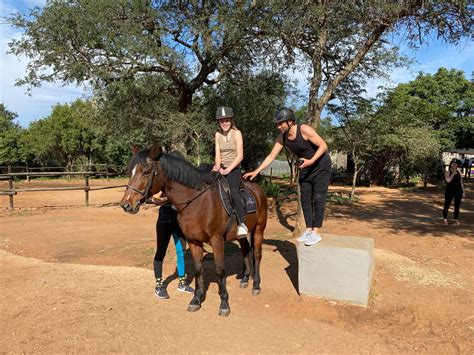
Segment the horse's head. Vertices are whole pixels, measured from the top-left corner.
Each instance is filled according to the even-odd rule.
[[[133,154],[129,162],[128,170],[130,177],[125,193],[121,200],[120,205],[124,210],[125,212],[133,214],[138,212],[141,204],[145,203],[147,198],[162,190],[163,186],[163,180],[158,173],[158,160],[162,154],[162,148],[156,144],[149,148],[141,150],[132,144],[130,147]]]

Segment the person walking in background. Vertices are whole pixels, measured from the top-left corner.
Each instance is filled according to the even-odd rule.
[[[308,246],[318,243],[321,239],[319,231],[323,223],[325,204],[330,178],[331,168],[331,161],[328,152],[328,147],[326,143],[316,132],[311,126],[304,124],[298,125],[294,114],[292,110],[288,108],[281,108],[275,116],[274,122],[281,134],[276,138],[272,151],[256,169],[247,173],[242,177],[252,179],[275,160],[278,155],[283,148],[285,146],[300,158],[299,172],[300,200],[306,225],[306,229],[303,233],[297,240],[304,243]]]
[[[446,171],[444,176],[447,183],[445,193],[445,197],[443,213],[443,222],[445,225],[449,225],[448,218],[448,211],[452,201],[454,198],[454,224],[459,226],[460,222],[458,221],[460,210],[460,206],[462,198],[465,197],[465,192],[463,180],[462,175],[460,169],[462,169],[462,162],[458,159],[452,159],[449,166],[448,171]]]
[[[464,174],[464,177],[467,178],[469,167],[469,159],[466,157],[465,157],[461,160],[462,162],[461,174]]]
[[[238,225],[237,228],[237,237],[242,238],[246,237],[248,233],[248,229],[244,222],[245,220],[245,215],[243,203],[239,193],[241,176],[240,165],[243,158],[243,140],[241,132],[235,126],[233,120],[234,116],[232,108],[228,107],[218,107],[215,117],[218,123],[218,130],[215,134],[215,158],[214,165],[212,170],[218,172],[227,179],[234,204],[236,212]]]

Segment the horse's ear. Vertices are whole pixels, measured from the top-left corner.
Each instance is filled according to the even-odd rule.
[[[131,141],[129,145],[132,153],[134,155],[138,153],[140,149],[135,145],[134,145]]]
[[[155,143],[154,145],[150,147],[148,154],[148,157],[154,160],[156,160],[161,156],[163,152],[162,147]]]

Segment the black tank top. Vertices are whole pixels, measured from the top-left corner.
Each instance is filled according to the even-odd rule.
[[[448,182],[446,187],[447,191],[455,192],[462,191],[461,179],[461,175],[459,173],[455,173],[451,182]],[[450,177],[452,175],[451,171],[450,173]]]
[[[300,125],[297,125],[297,129],[296,138],[293,140],[289,140],[286,133],[283,136],[283,142],[285,146],[289,148],[292,152],[300,158],[311,159],[314,155],[318,147],[314,144],[308,140],[303,137],[300,129]],[[330,159],[327,151],[318,159],[314,165],[317,166],[319,162]]]

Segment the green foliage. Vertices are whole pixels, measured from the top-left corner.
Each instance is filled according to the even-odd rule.
[[[13,121],[17,118],[17,114],[8,110],[3,103],[0,103],[0,165],[14,165],[24,163],[27,159],[27,154],[20,142],[25,131],[19,125]]]
[[[253,11],[248,11],[248,6],[239,2],[113,1],[72,0],[68,1],[48,1],[44,7],[32,10],[28,16],[19,13],[8,20],[25,34],[10,43],[10,50],[18,56],[25,55],[31,59],[27,75],[17,83],[35,86],[45,81],[61,80],[67,83],[89,81],[97,87],[103,87],[117,81],[133,79],[145,75],[159,75],[165,77],[172,84],[165,89],[176,97],[175,108],[185,113],[191,104],[194,94],[205,84],[212,84],[253,60],[249,47],[253,42],[248,40],[248,34],[242,29],[255,23]],[[47,71],[52,67],[55,71]],[[258,51],[253,47],[252,52]]]
[[[269,178],[264,177],[261,181],[260,185],[263,189],[268,197],[278,198],[281,194],[282,193],[281,188],[279,184],[274,182]]]
[[[326,198],[326,202],[329,204],[344,205],[353,205],[351,204],[356,203],[359,201],[357,197],[353,196],[355,197],[346,196],[343,194],[336,192],[332,193],[328,193]]]
[[[397,86],[393,91],[389,92],[385,101],[386,110],[395,111],[402,115],[407,115],[414,121],[418,121],[420,125],[424,125],[431,128],[443,149],[454,148],[471,148],[474,144],[474,119],[472,112],[474,105],[474,83],[465,78],[464,72],[459,70],[440,68],[434,75],[420,73],[414,81]]]
[[[22,140],[25,149],[33,154],[33,162],[42,165],[68,166],[71,167],[80,157],[85,157],[85,159],[100,158],[105,140],[105,137],[101,136],[99,131],[94,129],[94,124],[95,112],[90,103],[81,100],[77,100],[71,104],[58,105],[54,106],[51,115],[46,118],[31,123]]]
[[[377,0],[356,2],[338,1],[310,1],[290,2],[283,0],[276,0],[269,2],[257,2],[261,5],[268,4],[259,24],[254,30],[259,35],[264,34],[269,44],[266,55],[267,61],[273,65],[280,63],[285,67],[293,64],[300,70],[307,70],[310,87],[308,99],[308,122],[318,125],[321,112],[331,99],[337,98],[342,101],[347,99],[361,96],[365,84],[370,77],[387,77],[391,68],[406,64],[407,60],[398,54],[398,47],[391,40],[391,35],[398,32],[410,46],[418,46],[428,40],[431,31],[437,32],[438,37],[456,43],[460,38],[469,36],[471,23],[469,5],[467,1],[445,2],[390,2]]]

